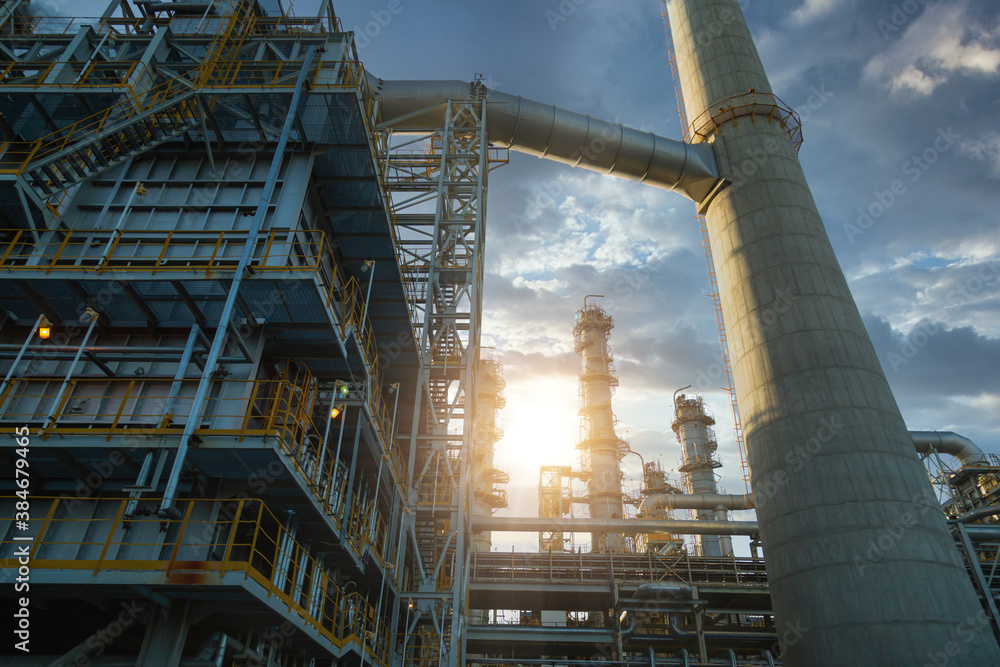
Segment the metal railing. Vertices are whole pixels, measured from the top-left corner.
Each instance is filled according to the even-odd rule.
[[[767,588],[768,582],[764,561],[742,558],[711,558],[695,557],[685,553],[672,557],[663,557],[652,554],[556,553],[503,553],[472,553],[470,564],[470,584],[507,581],[549,583],[570,582],[604,584],[612,582],[638,585],[652,581],[673,580],[696,584],[724,584],[753,588]]]
[[[99,230],[83,229],[45,233],[37,241],[27,230],[0,230],[0,270],[42,270],[46,271],[69,270],[101,273],[107,271],[215,271],[235,268],[248,237],[247,230]],[[261,236],[254,248],[251,265],[255,271],[317,270],[324,259],[332,256],[324,233],[316,230],[273,229]]]
[[[207,231],[127,230],[65,230],[44,235],[37,242],[26,230],[0,230],[0,270],[19,271],[58,271],[107,272],[144,271],[154,273],[166,271],[217,271],[235,268],[247,239],[247,230]],[[365,397],[382,446],[398,481],[404,479],[406,467],[398,447],[389,440],[392,427],[391,414],[381,390],[381,369],[378,363],[378,347],[370,320],[365,316],[364,289],[353,276],[346,278],[336,263],[324,233],[318,230],[272,229],[257,241],[251,263],[254,271],[317,271],[326,291],[326,307],[335,314],[341,338],[355,336],[372,377]]]
[[[320,430],[312,419],[316,390],[307,372],[293,370],[286,365],[285,377],[274,380],[217,380],[218,394],[210,401],[194,434],[200,437],[224,436],[235,437],[241,442],[248,437],[274,438],[279,448],[289,457],[295,472],[305,480],[312,494],[345,535],[346,540],[360,559],[366,548],[386,567],[392,562],[392,554],[387,543],[388,526],[373,501],[365,503],[355,495],[348,493],[346,476],[340,473],[334,451],[327,447],[321,461]],[[169,400],[172,379],[149,379],[79,378],[70,380],[69,387],[55,406],[61,382],[59,378],[14,378],[0,397],[0,405],[6,405],[0,422],[21,424],[42,421],[51,413],[54,419],[42,435],[103,435],[109,441],[116,435],[129,434],[175,436],[183,431],[197,380],[182,380],[171,412],[163,412]],[[248,399],[244,394],[246,385],[252,385]]]
[[[159,16],[111,17],[19,16],[14,19],[8,15],[6,21],[0,21],[0,29],[9,34],[8,22],[16,23],[18,32],[36,35],[68,36],[76,34],[83,26],[90,26],[100,35],[126,36],[130,35],[148,37],[157,30],[170,26],[176,28],[179,24],[184,27],[175,30],[174,38],[183,37],[212,36],[218,32],[220,21],[227,17],[213,16],[208,20],[199,23],[190,16]],[[323,16],[315,17],[274,16],[270,17],[256,17],[254,28],[258,33],[315,34],[319,27],[321,34],[342,32],[342,24],[339,17]]]
[[[0,143],[0,173],[20,175],[33,164],[44,160],[119,124],[141,120],[158,109],[163,113],[178,113],[178,120],[196,120],[202,112],[196,100],[187,100],[187,107],[175,111],[166,107],[186,93],[199,92],[209,95],[205,103],[212,104],[214,94],[224,94],[228,90],[250,88],[273,91],[280,89],[293,90],[302,63],[293,61],[266,61],[217,60],[191,64],[191,69],[157,85],[144,88],[136,86],[137,75],[146,72],[122,63],[82,69],[87,78],[78,83],[66,82],[53,85],[83,88],[109,84],[95,82],[101,73],[130,71],[130,81],[113,84],[125,93],[116,103],[101,111],[76,121],[49,134],[29,141],[7,141]],[[317,61],[308,80],[311,93],[366,87],[363,66],[358,61]],[[53,86],[34,71],[43,69],[43,63],[0,63],[6,72],[1,86],[16,86],[22,84],[16,74],[29,74],[24,84],[38,89]],[[374,103],[370,95],[365,95],[366,113],[362,116],[371,136],[375,136],[373,132]]]
[[[189,585],[195,579],[202,586],[227,585],[235,571],[252,580],[338,649],[352,644],[379,664],[387,665],[391,643],[388,623],[378,623],[375,608],[359,593],[346,594],[306,548],[299,544],[260,499],[198,499],[177,501],[183,510],[182,519],[162,519],[154,514],[126,516],[129,499],[88,500],[35,497],[32,506],[46,509],[30,519],[28,531],[35,536],[30,555],[33,570],[87,570],[96,575],[110,571],[163,572],[167,584]],[[0,567],[17,569],[18,559],[10,557],[21,543],[8,539],[0,542]],[[14,521],[15,498],[0,499],[5,512],[0,515],[0,526]],[[94,506],[100,503],[117,505],[117,512],[97,512]],[[81,521],[89,522],[86,532],[75,529]],[[75,508],[84,503],[90,512],[82,512]]]

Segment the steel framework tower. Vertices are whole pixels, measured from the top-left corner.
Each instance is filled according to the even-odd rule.
[[[408,470],[414,481],[402,525],[397,557],[401,568],[408,557],[414,577],[404,632],[399,658],[419,665],[464,664],[464,628],[468,612],[466,604],[467,564],[470,552],[471,514],[486,504],[501,506],[502,495],[492,485],[500,481],[487,454],[495,437],[496,409],[500,407],[501,378],[498,365],[480,357],[485,196],[489,168],[507,163],[507,152],[488,148],[485,134],[486,118],[482,90],[471,86],[466,95],[424,110],[429,116],[438,118],[421,131],[409,127],[397,137],[391,121],[383,125],[388,135],[382,160],[386,163],[394,232],[401,255],[401,272],[409,290],[418,348],[419,368],[409,446]],[[476,410],[481,408],[494,428],[476,443]],[[480,472],[491,471],[489,491],[471,480],[478,453]],[[489,542],[481,532],[476,539],[480,546]],[[485,385],[481,393],[478,387],[480,375]]]
[[[701,398],[679,394],[674,398],[675,418],[671,426],[682,445],[682,462],[678,469],[684,476],[685,485],[689,494],[718,494],[715,470],[723,465],[716,455],[718,446],[713,429],[715,420],[707,411]],[[716,557],[733,555],[731,540],[724,536],[712,535],[698,535],[697,540],[702,556]],[[705,508],[692,511],[695,519],[727,521],[727,512],[724,507],[716,510]]]
[[[617,384],[612,355],[608,342],[614,320],[595,303],[586,300],[582,309],[577,312],[577,320],[574,330],[575,349],[580,358],[580,414],[582,418],[582,437],[579,446],[583,453],[583,468],[588,488],[588,503],[591,519],[621,519],[624,515],[620,461],[627,452],[627,447],[615,432],[616,420],[612,410],[611,400],[613,389]],[[623,551],[625,544],[625,538],[619,534],[593,533],[592,549],[596,551]]]

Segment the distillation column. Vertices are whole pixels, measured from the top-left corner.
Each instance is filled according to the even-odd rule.
[[[482,357],[478,365],[476,419],[472,469],[473,497],[472,520],[490,518],[496,509],[507,508],[506,490],[499,487],[508,482],[508,475],[494,466],[495,443],[503,437],[503,432],[497,425],[498,412],[505,406],[504,390],[505,384],[501,365],[490,349],[481,348]],[[491,532],[483,531],[472,535],[470,546],[472,551],[478,553],[489,553],[491,549]]]
[[[922,664],[956,646],[959,652],[943,657],[951,665],[1000,665],[1000,651],[990,631],[971,633],[966,623],[980,606],[902,419],[831,246],[784,123],[737,0],[670,0],[668,8],[684,101],[693,136],[714,142],[723,168],[734,183],[703,204],[734,367],[734,375],[779,635],[790,627],[806,629],[784,648],[783,662],[790,667],[835,667],[848,660],[855,665]],[[780,301],[788,293],[796,296],[792,306]]]
[[[672,428],[681,442],[682,450],[682,464],[678,469],[684,476],[688,494],[718,494],[715,470],[723,465],[716,455],[717,443],[713,428],[716,420],[706,411],[702,398],[680,394],[674,399],[675,417]],[[704,557],[732,556],[731,537],[714,535],[697,535],[696,539]],[[728,521],[726,508],[714,509],[692,510],[693,519]]]
[[[587,479],[589,513],[592,518],[619,519],[623,517],[622,478],[619,465],[621,457],[627,449],[615,433],[615,420],[611,404],[613,389],[617,382],[608,340],[613,324],[612,318],[596,304],[585,299],[584,307],[577,312],[577,322],[574,328],[575,349],[581,359],[580,376],[581,410],[583,435],[579,446],[584,454],[584,471]],[[625,546],[623,535],[594,533],[592,537],[592,550],[622,552]]]

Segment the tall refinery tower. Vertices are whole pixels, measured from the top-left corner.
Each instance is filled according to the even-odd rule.
[[[682,447],[682,464],[678,469],[684,476],[687,492],[691,494],[718,494],[715,470],[723,465],[716,455],[718,446],[713,427],[716,421],[707,411],[702,398],[675,394],[674,402],[675,418],[671,426],[677,435]],[[710,535],[698,535],[697,541],[705,557],[732,556],[732,542],[728,536]],[[697,520],[727,520],[727,512],[725,508],[704,507],[693,511]]]
[[[839,666],[848,654],[853,664],[889,664],[907,656],[927,656],[956,640],[977,600],[940,513],[926,510],[937,505],[816,208],[787,127],[768,119],[778,106],[737,0],[670,0],[668,9],[685,109],[693,136],[713,145],[720,164],[739,171],[746,180],[700,202],[707,223],[734,372],[762,538],[766,551],[772,598],[779,628],[794,623],[810,631],[786,651],[789,666]],[[971,636],[961,664],[1000,664],[1000,653],[992,636]],[[865,570],[858,569],[856,559],[884,535],[886,526],[902,525],[897,542]],[[793,472],[786,464],[796,447],[818,442],[818,453]],[[777,308],[782,290],[799,296],[793,309]],[[768,159],[747,161],[762,150]],[[777,477],[786,482],[764,492]]]
[[[580,358],[580,391],[582,427],[581,447],[584,459],[584,472],[587,482],[590,517],[596,519],[619,519],[623,517],[622,480],[619,463],[622,453],[622,442],[615,432],[615,420],[611,403],[614,388],[617,384],[612,355],[608,342],[614,319],[593,301],[588,302],[594,295],[585,298],[584,306],[577,313],[577,320],[574,330],[575,349]],[[622,551],[625,539],[619,534],[593,533],[592,548],[596,551]]]

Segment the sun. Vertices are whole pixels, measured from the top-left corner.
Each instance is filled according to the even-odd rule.
[[[540,378],[536,376],[520,377],[507,373],[506,406],[500,413],[499,420],[505,435],[495,447],[495,463],[509,474],[508,495],[511,513],[520,516],[535,516],[537,512],[537,490],[540,466],[549,465],[578,466],[579,452],[576,447],[579,440],[578,394],[576,377],[554,376]]]

